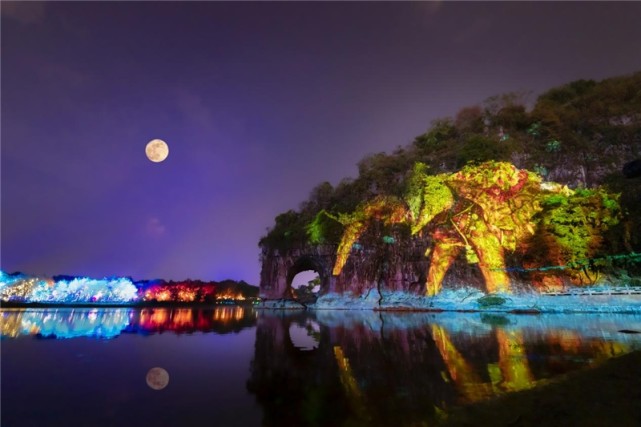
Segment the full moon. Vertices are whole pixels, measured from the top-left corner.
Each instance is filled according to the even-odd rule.
[[[158,163],[164,161],[168,157],[169,151],[168,145],[162,140],[158,139],[154,139],[149,142],[146,146],[145,151],[147,158],[153,162]]]
[[[169,376],[168,372],[164,369],[159,367],[154,367],[147,372],[146,379],[147,385],[151,388],[155,390],[161,390],[165,388],[168,384],[169,380]]]

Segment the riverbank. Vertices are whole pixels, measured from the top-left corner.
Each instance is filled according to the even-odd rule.
[[[419,311],[490,312],[528,314],[551,313],[641,313],[641,287],[602,287],[600,288],[576,289],[563,292],[545,293],[534,292],[517,294],[487,294],[475,288],[447,289],[432,297],[404,292],[383,292],[373,289],[362,295],[330,293],[319,296],[315,302],[303,302],[291,299],[263,299],[257,304],[257,308],[271,309],[328,310],[366,310],[389,311]]]
[[[455,311],[525,313],[641,313],[641,288],[593,288],[586,290],[575,290],[566,292],[546,293],[496,294],[487,294],[475,288],[446,289],[437,295],[431,297],[403,292],[380,292],[374,289],[363,295],[357,297],[347,294],[330,293],[319,296],[315,303],[305,305],[309,309],[342,309],[396,311]],[[296,303],[282,308],[294,308]],[[267,301],[262,301],[259,306],[264,306]]]

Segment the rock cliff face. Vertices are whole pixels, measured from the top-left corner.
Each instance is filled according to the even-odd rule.
[[[260,287],[260,297],[264,299],[286,299],[293,298],[292,281],[297,274],[303,271],[312,270],[318,273],[321,281],[320,294],[333,293],[342,293],[349,291],[356,296],[378,286],[377,271],[373,271],[376,267],[372,266],[372,260],[362,254],[352,257],[350,265],[337,276],[332,276],[332,271],[336,258],[336,246],[324,245],[326,246],[305,245],[285,251],[269,249],[263,251]],[[368,265],[369,269],[361,269],[361,265]]]
[[[569,283],[576,285],[595,284],[602,273],[607,253],[600,252],[606,231],[620,223],[621,213],[617,195],[600,189],[572,189],[557,183],[543,181],[540,175],[516,167],[510,163],[489,161],[481,164],[469,164],[455,174],[428,175],[424,164],[417,163],[408,178],[407,189],[403,196],[379,196],[361,204],[354,212],[334,217],[344,227],[339,246],[304,244],[277,249],[264,244],[261,296],[267,299],[293,298],[291,282],[297,272],[315,270],[321,278],[321,294],[332,293],[367,299],[375,298],[372,289],[379,295],[396,292],[434,296],[452,283],[476,287],[489,293],[514,293],[518,274],[527,273],[530,282],[537,288],[560,288]],[[320,230],[318,240],[324,240]]]
[[[404,292],[423,295],[426,277],[429,266],[429,259],[424,255],[429,243],[419,238],[412,238],[398,243],[353,249],[347,262],[339,275],[332,275],[332,269],[336,260],[336,246],[326,245],[322,246],[308,245],[298,247],[287,251],[267,250],[263,251],[260,287],[260,297],[264,299],[293,299],[292,280],[300,271],[315,270],[321,279],[320,295],[331,293],[345,294],[355,297],[362,297],[374,290],[381,292]],[[463,283],[482,288],[483,281],[478,268],[467,264],[461,260],[457,260],[446,276],[444,282],[445,287],[455,287]]]

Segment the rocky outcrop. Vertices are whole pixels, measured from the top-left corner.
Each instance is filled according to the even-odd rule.
[[[293,298],[292,281],[295,276],[302,271],[313,270],[317,272],[321,280],[320,295],[331,293],[347,294],[357,296],[366,294],[371,290],[380,288],[392,291],[422,291],[427,263],[424,255],[425,247],[416,241],[406,245],[387,245],[372,247],[365,246],[354,249],[345,267],[338,276],[332,275],[332,269],[336,260],[336,246],[324,245],[307,245],[285,251],[267,250],[263,251],[260,288],[260,297],[264,299],[272,299]]]
[[[424,295],[426,275],[429,267],[429,259],[424,255],[429,243],[424,239],[415,238],[402,239],[397,235],[393,243],[379,244],[372,242],[354,247],[342,271],[337,276],[331,275],[336,258],[336,245],[305,245],[285,251],[273,250],[264,250],[261,259],[262,265],[260,287],[260,297],[265,300],[293,299],[292,280],[301,271],[313,270],[318,273],[321,280],[320,296],[328,294],[340,294],[348,297],[372,299],[374,294],[398,292],[420,295]],[[482,278],[476,267],[459,260],[446,276],[443,283],[447,287],[455,287],[464,284],[483,287]]]

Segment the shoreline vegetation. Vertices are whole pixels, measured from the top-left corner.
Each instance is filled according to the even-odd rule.
[[[11,308],[207,308],[221,306],[254,306],[258,301],[255,297],[243,300],[223,300],[211,302],[168,302],[164,301],[156,302],[115,303],[69,303],[55,302],[47,303],[33,302],[29,303],[8,301],[0,303],[0,309]]]
[[[109,277],[98,279],[82,276],[72,276],[60,275],[51,277],[33,276],[18,272],[9,274],[0,271],[0,305],[4,307],[15,306],[31,307],[74,306],[96,307],[157,306],[161,307],[186,306],[203,306],[255,302],[258,296],[259,288],[243,281],[225,280],[217,282],[211,281],[207,282],[199,280],[167,281],[161,279],[147,280],[134,280],[129,277]]]

